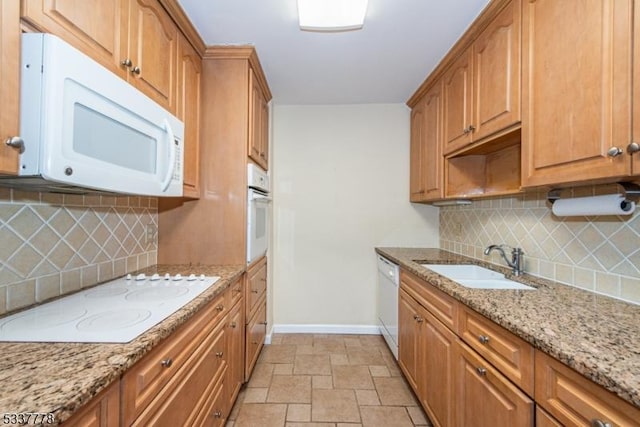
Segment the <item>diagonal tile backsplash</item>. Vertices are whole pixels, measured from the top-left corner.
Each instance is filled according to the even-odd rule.
[[[0,314],[11,311],[92,285],[156,263],[157,255],[157,198],[140,197],[82,196],[24,192],[0,188],[0,280]]]
[[[637,209],[630,217],[607,216],[559,218],[552,214],[545,192],[476,201],[470,205],[443,207],[440,212],[440,248],[478,259],[488,260],[483,251],[488,244],[505,244],[521,247],[525,253],[525,271],[531,274],[640,304],[640,216]],[[494,251],[489,261],[496,264],[505,265]],[[590,188],[587,194],[575,194],[579,196],[599,193],[597,188]]]

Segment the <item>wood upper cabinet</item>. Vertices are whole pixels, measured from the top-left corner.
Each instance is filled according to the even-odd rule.
[[[4,143],[9,139],[19,136],[19,91],[20,69],[20,46],[19,9],[20,5],[18,1],[1,1],[0,6],[0,56],[2,65],[0,69],[0,124],[0,173],[11,174],[17,174],[19,149],[9,147]]]
[[[121,3],[121,1],[99,1],[95,2],[71,0],[22,0],[22,18],[37,28],[57,35],[78,49],[82,51],[113,72],[126,79],[127,69],[120,64],[127,56],[128,20],[128,9],[125,5],[128,1]]]
[[[487,362],[463,343],[459,343],[458,348],[459,350],[455,364],[457,382],[456,405],[456,425],[460,427],[468,426],[481,427],[510,426],[526,427],[534,425],[534,402]]]
[[[410,202],[423,202],[443,198],[443,183],[442,132],[442,86],[438,82],[430,89],[412,110],[411,114],[410,179]]]
[[[251,159],[265,170],[268,170],[268,154],[269,124],[268,103],[265,97],[264,92],[258,79],[253,69],[250,69],[249,96],[250,96],[248,154]]]
[[[631,140],[632,24],[633,2],[616,0],[587,0],[576,2],[530,1],[523,2],[523,74],[522,181],[524,187],[628,176],[631,172],[631,162],[626,150]]]
[[[135,86],[168,110],[174,112],[176,96],[175,91],[178,29],[169,16],[157,0],[129,0],[129,22],[128,57],[132,64],[129,68],[130,75],[129,80]]]
[[[478,141],[504,130],[509,130],[520,122],[521,30],[521,14],[520,1],[513,0],[504,7],[478,36],[470,47],[461,53],[444,74],[444,155],[448,154],[472,142]]]
[[[202,73],[202,61],[200,57],[185,37],[179,34],[178,41],[177,93],[177,103],[176,116],[183,121],[185,126],[184,143],[184,159],[183,196],[190,198],[200,198],[200,158],[199,154],[200,140],[200,89]]]
[[[22,4],[22,18],[36,28],[57,35],[102,64],[113,72],[125,78],[136,87],[171,112],[176,111],[177,27],[164,9],[157,0],[128,0],[91,2],[71,0],[24,0]]]

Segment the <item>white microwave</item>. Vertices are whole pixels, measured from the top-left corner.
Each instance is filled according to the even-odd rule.
[[[184,127],[182,122],[141,92],[84,54],[51,34],[28,33],[22,35],[20,118],[20,138],[15,145],[20,150],[19,177],[3,177],[0,184],[44,191],[80,193],[93,191],[152,196],[181,196],[183,183]]]

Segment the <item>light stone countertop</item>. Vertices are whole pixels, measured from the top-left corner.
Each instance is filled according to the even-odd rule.
[[[130,342],[122,344],[88,343],[30,343],[0,342],[0,423],[5,413],[54,413],[57,424],[63,422],[100,392],[119,379],[123,373],[208,303],[225,290],[240,277],[245,270],[245,266],[214,266],[161,265],[138,271],[148,274],[166,273],[187,275],[191,273],[204,274],[208,276],[221,276],[217,282],[193,300],[164,320]]]
[[[604,387],[640,409],[640,306],[551,281],[527,275],[517,278],[511,276],[509,269],[437,249],[395,248],[376,248],[376,252],[394,261],[407,270],[530,343],[537,349],[552,356],[596,383]],[[538,290],[483,290],[466,288],[423,267],[420,263],[443,264],[474,264],[500,271],[510,279],[534,286]]]

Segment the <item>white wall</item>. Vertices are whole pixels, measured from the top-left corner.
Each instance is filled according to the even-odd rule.
[[[409,109],[401,103],[376,105],[308,106],[275,106],[273,110],[272,159],[274,207],[272,260],[273,276],[273,321],[277,332],[284,325],[376,325],[376,268],[374,246],[405,246],[438,247],[439,217],[436,207],[409,204]]]

